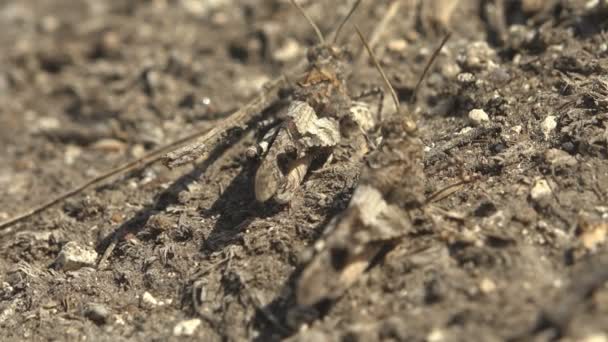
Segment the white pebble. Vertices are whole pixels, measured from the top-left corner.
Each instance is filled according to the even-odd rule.
[[[483,278],[480,283],[479,287],[482,292],[486,294],[488,294],[495,291],[496,289],[496,284],[491,279],[487,278]]]
[[[395,52],[402,52],[407,48],[408,44],[406,40],[402,39],[394,39],[390,41],[389,41],[387,45],[387,49],[390,51]]]
[[[468,45],[461,55],[458,56],[458,60],[466,69],[479,70],[485,70],[496,66],[492,60],[495,58],[496,54],[495,50],[490,47],[487,42],[483,41],[478,41],[472,43]]]
[[[580,341],[583,342],[608,342],[608,336],[605,334],[601,332],[597,332],[599,333],[595,333],[582,338]]]
[[[441,342],[446,340],[446,338],[445,334],[442,330],[435,328],[428,334],[426,340],[429,342]]]
[[[483,110],[481,109],[472,109],[468,114],[469,119],[471,120],[473,124],[477,125],[481,125],[484,123],[489,121],[489,117],[487,113]]]
[[[71,241],[64,245],[56,259],[55,262],[58,267],[66,271],[71,271],[79,269],[83,267],[94,267],[95,265],[98,254],[93,249],[79,245],[77,242]]]
[[[549,139],[548,138],[552,132],[557,126],[556,116],[550,115],[545,118],[541,124],[541,129],[544,135],[545,135],[545,139]]]
[[[286,42],[273,53],[273,59],[279,62],[287,62],[294,59],[302,54],[302,48],[296,40],[292,39],[288,39]]]
[[[531,188],[530,195],[531,199],[535,200],[536,201],[540,201],[549,197],[552,193],[551,189],[547,181],[543,179],[539,179],[541,180],[537,180],[533,187]]]
[[[152,307],[156,306],[161,305],[161,301],[160,303],[153,295],[146,291],[143,294],[141,297],[141,302],[143,306]]]
[[[519,134],[522,132],[522,127],[521,125],[518,125],[511,127],[511,129],[514,133]]]
[[[177,323],[173,330],[173,335],[176,336],[192,336],[201,323],[201,320],[197,318],[194,319],[186,320]]]

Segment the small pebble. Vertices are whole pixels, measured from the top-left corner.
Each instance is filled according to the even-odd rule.
[[[147,307],[153,307],[161,305],[161,301],[160,303],[153,295],[146,291],[143,294],[141,297],[141,302],[142,306]]]
[[[462,73],[458,74],[457,79],[458,82],[462,84],[471,84],[475,82],[476,80],[475,76],[471,73],[470,73],[464,72],[466,73]]]
[[[487,278],[483,278],[480,283],[479,287],[481,291],[485,294],[491,293],[492,292],[496,290],[496,285],[491,279]]]
[[[541,129],[545,137],[545,139],[548,139],[553,130],[557,127],[557,124],[556,117],[552,115],[550,115],[545,118],[541,124]]]
[[[387,45],[387,49],[392,52],[402,52],[407,48],[408,44],[406,40],[404,39],[394,39],[390,41],[389,41]]]
[[[131,149],[131,155],[135,158],[140,158],[144,156],[146,151],[144,146],[141,144],[135,144]]]
[[[538,202],[548,198],[552,193],[552,191],[547,181],[543,179],[541,179],[536,181],[536,182],[531,189],[530,194],[531,199]]]
[[[445,333],[442,330],[438,329],[433,329],[428,335],[426,339],[427,342],[438,342],[445,341],[446,339]]]
[[[484,110],[480,109],[474,109],[469,112],[468,116],[472,123],[477,126],[481,125],[486,122],[489,122],[489,117],[487,113]]]
[[[173,335],[176,336],[192,336],[200,325],[201,324],[201,320],[197,318],[194,319],[186,320],[177,323],[173,330]]]
[[[83,267],[94,267],[98,256],[96,251],[88,247],[79,245],[77,242],[71,241],[64,245],[54,263],[61,269],[67,271],[71,271],[79,269]]]
[[[465,69],[472,70],[484,70],[497,65],[492,61],[496,56],[495,50],[490,47],[487,42],[483,41],[479,41],[471,43],[467,46],[465,51],[460,55],[458,56],[458,60]]]
[[[578,341],[583,342],[608,342],[608,337],[605,333],[599,332],[597,333],[595,333],[588,335],[580,340]]]
[[[445,62],[447,63],[442,63],[440,67],[440,72],[443,77],[450,79],[452,79],[458,76],[461,72],[461,68],[456,63],[452,62]]]
[[[64,154],[64,161],[66,165],[70,165],[74,164],[76,160],[82,153],[82,149],[78,146],[70,144],[68,146],[67,144]]]
[[[519,134],[522,132],[522,127],[521,125],[518,125],[511,127],[511,129],[514,133]]]
[[[292,39],[288,39],[284,44],[275,51],[272,56],[275,61],[282,62],[287,62],[292,60],[302,54],[302,48],[296,40]]]
[[[546,5],[546,1],[544,0],[522,0],[522,11],[528,15],[531,15],[543,9]]]

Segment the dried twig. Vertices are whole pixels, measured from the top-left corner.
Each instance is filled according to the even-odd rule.
[[[201,137],[194,145],[188,145],[183,149],[177,151],[184,151],[184,149],[191,151],[196,150],[192,147],[203,147],[200,154],[193,154],[199,157],[204,154],[206,143],[221,136],[226,130],[243,125],[254,116],[262,111],[278,99],[279,88],[287,84],[285,76],[281,76],[270,83],[264,92],[259,95],[242,108],[225,119],[209,131],[205,130],[198,131],[176,141],[163,146],[136,160],[110,170],[54,198],[21,214],[0,223],[0,230],[4,230],[69,198],[114,176],[141,169],[146,167],[164,158],[171,160],[171,156],[175,156],[175,153],[170,153],[168,158],[164,154],[194,139]],[[180,164],[176,163],[169,163],[172,167]]]
[[[19,215],[0,223],[0,231],[11,226],[47,209],[81,192],[94,185],[98,184],[107,179],[118,174],[122,174],[140,169],[154,163],[162,158],[164,153],[203,134],[205,131],[197,131],[197,132],[157,149],[138,159],[110,170],[54,198]]]

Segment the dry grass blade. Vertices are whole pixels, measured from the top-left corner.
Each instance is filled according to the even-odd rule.
[[[205,133],[199,131],[155,150],[141,158],[112,169],[74,188],[69,190],[62,194],[46,202],[12,218],[0,223],[0,231],[9,227],[49,208],[85,190],[90,187],[99,183],[115,175],[122,174],[140,169],[158,161],[163,158],[163,154],[178,146],[198,137]]]
[[[228,129],[241,125],[253,116],[261,111],[272,103],[277,100],[279,88],[286,84],[286,79],[283,75],[270,83],[265,92],[261,94],[251,101],[245,106],[222,121],[211,130],[198,131],[176,141],[163,146],[136,160],[114,168],[46,202],[12,218],[0,223],[0,230],[4,230],[15,224],[35,215],[81,192],[114,176],[144,168],[160,160],[168,158],[164,155],[180,146],[200,137],[196,145],[205,144],[214,138],[220,135]],[[190,145],[185,147],[192,149]]]

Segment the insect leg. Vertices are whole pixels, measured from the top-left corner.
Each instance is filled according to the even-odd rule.
[[[265,156],[273,142],[276,138],[278,133],[281,126],[278,125],[271,128],[267,131],[259,142],[255,145],[248,148],[246,152],[246,156],[251,159],[259,158]]]

